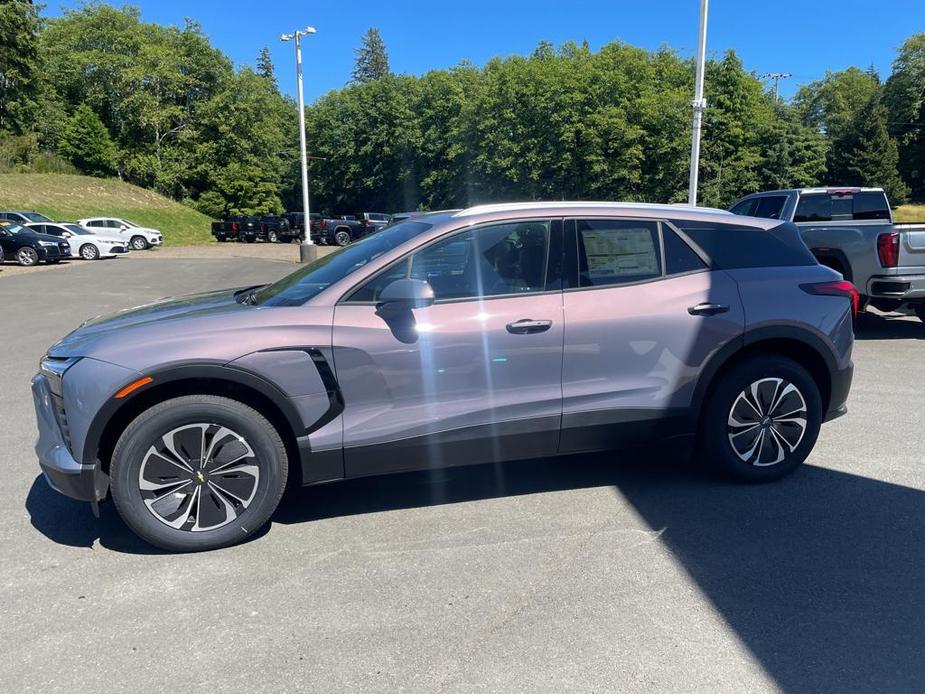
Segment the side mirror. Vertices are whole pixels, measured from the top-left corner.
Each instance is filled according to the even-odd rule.
[[[396,313],[414,308],[428,307],[434,303],[435,297],[433,289],[428,282],[420,280],[406,278],[397,280],[386,286],[380,294],[377,304],[377,312],[383,312]]]

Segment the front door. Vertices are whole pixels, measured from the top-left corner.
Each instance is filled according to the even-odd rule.
[[[561,380],[563,338],[563,308],[558,274],[561,263],[561,222],[543,219],[492,224],[456,232],[431,244],[380,273],[335,308],[333,336],[335,368],[344,399],[344,457],[347,476],[550,455],[557,451],[562,399]],[[403,276],[428,281],[437,298],[432,306],[409,310],[405,316],[382,318],[375,302],[384,287]]]

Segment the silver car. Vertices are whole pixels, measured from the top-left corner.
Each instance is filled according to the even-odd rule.
[[[843,413],[852,375],[854,287],[814,260],[792,224],[688,207],[601,203],[529,203],[479,207],[412,218],[318,260],[273,284],[172,299],[89,321],[49,349],[32,384],[39,427],[38,460],[53,488],[95,505],[111,497],[125,522],[145,540],[169,550],[194,551],[234,544],[254,533],[271,518],[289,477],[304,485],[397,471],[599,451],[662,441],[693,446],[704,461],[736,480],[763,483],[797,469],[811,451],[822,423]]]

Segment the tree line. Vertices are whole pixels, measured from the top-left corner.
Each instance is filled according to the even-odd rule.
[[[306,110],[313,208],[335,213],[464,207],[473,203],[521,199],[591,199],[672,202],[686,199],[694,63],[666,47],[652,52],[615,41],[593,52],[587,44],[541,42],[531,55],[494,58],[481,68],[468,63],[418,76],[392,74],[382,36],[373,28],[363,37],[350,83],[321,97]],[[299,209],[298,132],[295,103],[279,90],[268,50],[262,49],[253,66],[235,67],[192,20],[180,28],[143,22],[138,9],[91,2],[49,21],[27,0],[6,0],[0,10],[0,166],[9,170],[57,170],[119,177],[191,204],[211,216]],[[708,61],[701,171],[701,204],[725,206],[740,195],[760,189],[821,184],[882,185],[894,201],[925,198],[925,33],[905,41],[885,81],[872,69],[849,68],[802,87],[790,102],[778,100],[732,50]]]

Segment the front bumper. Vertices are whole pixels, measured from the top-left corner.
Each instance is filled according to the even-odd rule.
[[[35,448],[41,470],[52,488],[69,497],[83,501],[97,502],[105,498],[108,487],[108,478],[102,471],[98,462],[92,465],[85,465],[78,462],[71,453],[56,410],[56,405],[47,378],[39,373],[32,380],[32,390],[38,429],[38,438]]]
[[[871,276],[867,284],[866,291],[867,295],[873,298],[882,298],[903,301],[925,301],[925,275],[919,274],[908,275]]]

